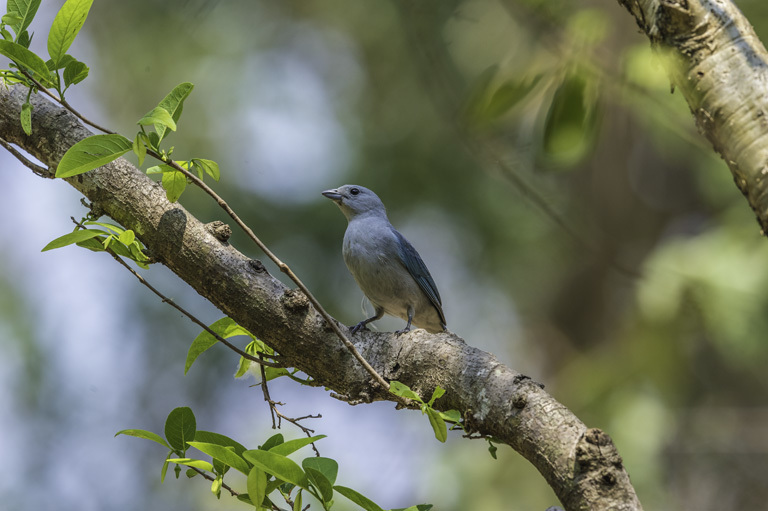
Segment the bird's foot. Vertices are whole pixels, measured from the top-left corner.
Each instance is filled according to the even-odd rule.
[[[410,327],[409,325],[404,328],[396,331],[395,332],[396,335],[400,335],[402,334],[410,331]]]
[[[349,326],[350,332],[352,334],[354,334],[361,330],[368,330],[366,326],[366,322],[365,321],[361,321],[361,322],[355,325],[351,326]]]

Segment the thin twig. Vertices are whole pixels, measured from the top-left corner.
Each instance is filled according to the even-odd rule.
[[[34,163],[28,159],[18,151],[9,143],[0,137],[0,145],[4,148],[20,161],[24,165],[33,171],[33,173],[41,177],[52,179],[56,176],[48,169]]]
[[[38,90],[39,90],[60,104],[78,118],[92,127],[107,134],[118,134],[115,132],[107,129],[86,118],[67,103],[65,99],[54,94],[44,86],[30,74],[26,70],[22,70],[22,73],[30,80],[34,83]]]
[[[315,431],[299,423],[302,420],[309,419],[322,418],[321,414],[313,415],[307,415],[302,417],[294,418],[288,417],[281,413],[277,408],[278,405],[283,405],[283,403],[272,400],[268,389],[266,373],[264,366],[260,366],[261,375],[262,379],[261,384],[264,397],[269,406],[272,420],[272,429],[279,429],[283,420],[291,423],[302,430],[310,438]],[[318,457],[320,453],[313,441],[310,445]],[[275,419],[277,415],[277,424]]]
[[[282,369],[282,365],[264,360],[263,359],[249,354],[242,350],[225,339],[211,329],[200,320],[187,311],[172,300],[164,295],[153,286],[121,258],[110,249],[105,250],[119,263],[136,277],[140,282],[161,299],[162,303],[166,303],[180,312],[193,322],[202,328],[220,342],[244,358],[248,360],[259,364]],[[71,217],[72,221],[81,228],[86,229],[83,225]]]

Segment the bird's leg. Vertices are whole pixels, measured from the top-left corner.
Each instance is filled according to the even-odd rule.
[[[407,310],[408,319],[405,328],[396,331],[395,333],[399,335],[400,334],[410,331],[411,323],[413,318],[414,312],[413,306],[409,306]]]
[[[366,326],[369,323],[378,320],[382,318],[384,314],[383,308],[375,308],[375,315],[360,322],[356,325],[349,327],[351,334],[355,334],[362,329],[367,329]]]

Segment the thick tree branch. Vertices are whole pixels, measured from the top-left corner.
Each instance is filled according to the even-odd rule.
[[[568,510],[595,509],[633,510],[641,508],[619,456],[608,435],[586,426],[530,379],[500,363],[495,356],[467,345],[462,339],[451,333],[434,335],[418,330],[404,335],[364,332],[350,337],[364,357],[384,378],[402,381],[423,396],[429,397],[437,385],[446,389],[446,395],[435,403],[440,410],[457,409],[465,416],[469,432],[490,435],[514,448],[538,468]],[[301,292],[287,288],[260,265],[215,237],[180,205],[168,202],[162,188],[122,158],[108,165],[66,180],[106,214],[136,234],[154,256],[216,306],[280,353],[289,364],[309,374],[315,381],[354,401],[390,400],[394,397],[379,386],[351,355]],[[10,89],[0,85],[0,137],[22,148],[53,169],[68,148],[91,133],[70,113],[37,95],[33,96],[33,135],[26,136],[19,125],[19,112],[27,94],[19,85]]]
[[[768,232],[768,121],[768,53],[749,22],[730,0],[618,0],[633,15],[643,32],[649,37],[651,44],[665,56],[669,56],[667,70],[672,82],[683,94],[695,119],[698,128],[729,166],[736,184],[745,196],[755,213],[764,233]]]

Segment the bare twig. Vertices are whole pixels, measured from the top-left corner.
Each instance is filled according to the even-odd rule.
[[[279,364],[267,361],[262,358],[251,355],[237,347],[215,332],[193,315],[177,304],[171,299],[165,296],[125,262],[121,257],[114,253],[111,249],[107,248],[106,251],[119,263],[136,277],[140,282],[161,299],[162,303],[166,303],[180,312],[193,322],[202,328],[220,342],[247,360],[266,366],[278,368],[284,367]],[[86,229],[83,225],[71,217],[72,221],[82,229]]]
[[[322,418],[321,414],[313,415],[308,415],[296,418],[287,417],[278,410],[277,406],[285,404],[271,399],[267,383],[266,372],[264,366],[260,366],[261,375],[262,379],[261,383],[264,399],[269,405],[272,421],[272,429],[279,429],[281,426],[282,419],[301,429],[310,438],[315,431],[299,423],[302,420],[313,418]],[[311,445],[317,456],[321,456],[314,442]],[[277,422],[274,418],[277,417]]]
[[[36,164],[29,160],[4,139],[0,138],[0,145],[4,148],[16,158],[24,165],[33,171],[33,173],[41,177],[51,179],[55,177],[53,172],[46,168]]]

